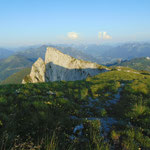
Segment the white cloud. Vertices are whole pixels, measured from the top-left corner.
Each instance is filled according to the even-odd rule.
[[[69,38],[72,39],[77,39],[79,37],[78,33],[74,32],[69,32],[68,35]]]
[[[111,36],[106,33],[108,32],[99,32],[98,34],[98,38],[101,39],[108,40],[113,38]]]
[[[98,34],[98,38],[101,39],[103,38],[102,33],[103,32],[99,32]]]
[[[103,39],[112,39],[112,37],[111,36],[106,33],[108,32],[103,32]]]

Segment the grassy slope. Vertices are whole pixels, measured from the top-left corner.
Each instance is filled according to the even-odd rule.
[[[23,146],[22,142],[30,136],[30,141],[26,141],[24,145],[29,146],[32,138],[34,145],[38,145],[39,141],[43,141],[43,144],[39,145],[44,149],[48,147],[53,147],[53,149],[94,149],[98,150],[100,146],[102,150],[112,149],[110,147],[117,149],[137,150],[139,148],[146,149],[150,149],[150,132],[149,128],[150,120],[149,113],[150,115],[150,75],[143,75],[131,69],[128,73],[127,69],[122,67],[120,71],[116,70],[100,74],[87,80],[71,82],[55,82],[35,84],[15,85],[6,85],[0,86],[0,123],[1,135],[7,132],[8,139],[7,144],[12,144],[18,134],[22,140],[17,141]],[[85,127],[82,130],[82,136],[80,136],[80,131],[74,131],[75,127],[81,124]],[[120,89],[120,91],[117,103],[112,104],[111,101],[117,97],[116,95]],[[107,124],[111,124],[113,119],[117,120],[112,126]],[[69,137],[75,137],[71,141]],[[97,119],[101,117],[101,121]],[[44,137],[47,137],[45,142]],[[89,119],[91,118],[98,118],[96,119]],[[104,130],[106,126],[108,129]]]
[[[4,80],[5,79],[11,75],[25,68],[30,67],[32,66],[30,65],[32,65],[34,61],[32,61],[32,60],[25,57],[24,56],[14,55],[15,56],[11,56],[6,59],[0,60],[0,81]]]
[[[138,70],[145,70],[150,71],[150,60],[145,58],[135,58],[137,59],[133,59],[129,61],[123,62],[118,65],[128,67]]]
[[[27,68],[23,69],[20,71],[16,73],[15,73],[7,78],[8,79],[3,80],[0,84],[18,84],[22,83],[22,79],[27,75],[30,73],[31,69],[32,68]]]

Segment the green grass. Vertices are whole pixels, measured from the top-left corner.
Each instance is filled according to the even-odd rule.
[[[139,74],[132,72],[125,72],[129,69],[123,68],[121,72],[114,68],[114,70],[91,77],[86,80],[73,82],[71,81],[67,82],[63,81],[55,82],[31,84],[18,84],[0,85],[0,146],[6,149],[18,146],[19,150],[23,144],[25,149],[30,146],[41,150],[54,149],[64,149],[68,150],[72,149],[79,150],[77,149],[98,150],[111,150],[111,146],[117,149],[136,150],[140,148],[145,150],[150,149],[150,96],[150,75],[145,75],[139,72]],[[109,126],[109,124],[107,133],[104,127],[104,120],[111,120],[111,117],[117,121]],[[119,97],[117,103],[107,105],[109,101],[114,99],[120,89]],[[83,124],[82,134],[80,135],[80,130],[74,131],[75,126]],[[73,135],[74,139],[70,139]],[[77,119],[72,119],[73,117]],[[96,119],[89,119],[94,118]]]
[[[23,69],[20,71],[16,73],[15,73],[7,78],[8,79],[3,80],[0,84],[21,84],[22,83],[22,79],[27,75],[30,73],[31,69],[32,68],[27,68]]]
[[[0,60],[0,81],[2,81],[9,77],[11,75],[22,70],[23,69],[28,68],[26,67],[31,67],[35,60],[32,60],[25,57],[24,56],[14,55],[15,56],[11,56],[5,59]]]
[[[150,60],[145,58],[146,57],[142,58],[137,58],[124,62],[120,63],[119,66],[123,66],[132,68],[138,70],[143,70],[150,71]]]

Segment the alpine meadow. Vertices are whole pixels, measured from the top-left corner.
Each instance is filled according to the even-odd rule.
[[[0,108],[0,150],[150,150],[150,16],[150,0],[144,0],[140,1],[134,0],[130,1],[110,0],[81,0],[72,1],[66,0],[61,1],[41,0],[6,0],[0,2]]]

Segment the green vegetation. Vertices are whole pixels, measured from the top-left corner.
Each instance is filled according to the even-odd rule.
[[[28,68],[26,67],[31,67],[35,60],[29,59],[23,56],[17,55],[13,55],[15,56],[11,56],[5,59],[0,60],[0,81],[4,80],[10,76],[11,75],[22,70],[23,69]]]
[[[54,82],[34,84],[26,84],[22,85],[20,84],[0,85],[0,145],[1,149],[26,150],[24,149],[41,150],[86,150],[109,150],[113,149],[118,150],[135,150],[142,149],[146,150],[150,149],[150,75],[141,72],[135,73],[135,71],[127,72],[128,68],[124,68],[120,71],[116,70],[119,68],[115,68],[111,71],[100,74],[94,77],[90,77],[83,81],[67,82],[63,81],[59,82]]]
[[[138,70],[143,70],[150,71],[150,59],[146,59],[145,57],[143,58],[138,58],[132,59],[128,61],[123,62],[118,64],[119,66],[123,66],[132,68]]]
[[[32,68],[26,68],[24,69],[23,69],[20,71],[16,73],[14,73],[14,74],[10,76],[6,79],[0,83],[1,84],[17,84],[22,83],[22,79],[27,75],[30,73],[31,69]]]

